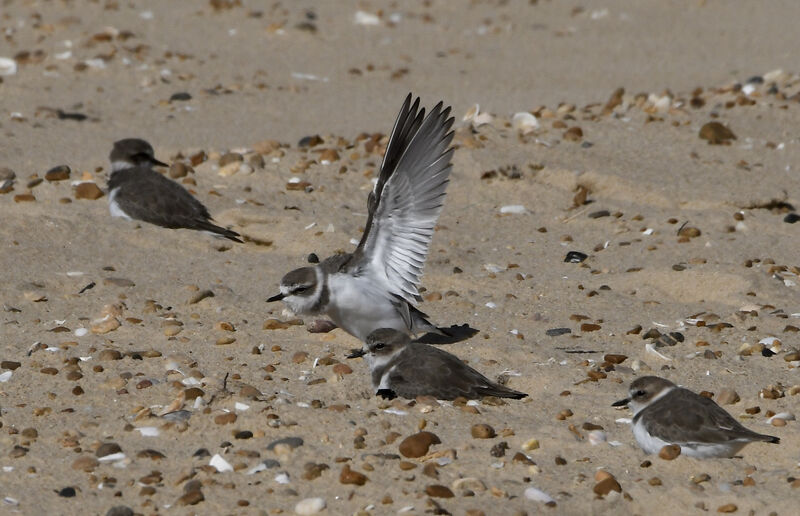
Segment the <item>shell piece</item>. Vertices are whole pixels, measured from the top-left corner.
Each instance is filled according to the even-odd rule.
[[[0,57],[0,76],[5,76],[12,75],[16,74],[18,69],[16,61],[13,59],[4,57]]]
[[[532,114],[528,112],[518,112],[513,115],[512,120],[512,127],[524,135],[526,135],[534,131],[539,128],[539,123],[536,117]]]
[[[358,25],[369,26],[375,26],[380,25],[380,19],[377,15],[360,10],[355,13],[354,18],[354,23]]]

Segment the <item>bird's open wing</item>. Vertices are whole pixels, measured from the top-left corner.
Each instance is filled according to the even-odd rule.
[[[354,254],[358,268],[363,271],[367,270],[385,283],[391,293],[412,303],[419,298],[418,286],[436,222],[442,208],[451,167],[450,161],[453,153],[449,146],[454,134],[450,131],[454,118],[449,118],[450,108],[443,109],[442,103],[437,104],[426,118],[424,110],[419,110],[419,98],[412,105],[410,94],[400,111],[388,143],[377,184],[369,197],[369,214],[365,232]]]

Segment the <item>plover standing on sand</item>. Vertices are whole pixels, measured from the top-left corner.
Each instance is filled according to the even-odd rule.
[[[418,342],[412,342],[407,334],[394,329],[384,328],[373,331],[366,339],[364,348],[353,351],[348,358],[365,357],[371,372],[372,384],[376,394],[389,399],[398,396],[412,400],[418,396],[430,396],[444,400],[451,400],[460,397],[473,399],[490,396],[519,399],[528,395],[511,389],[490,380],[455,356],[438,348]]]
[[[695,458],[732,457],[748,444],[757,441],[779,444],[779,437],[756,433],[746,428],[712,400],[676,385],[668,380],[653,376],[644,376],[633,381],[630,386],[630,397],[616,402],[612,406],[630,406],[634,413],[632,428],[637,443],[648,454],[657,453],[665,446],[674,444],[680,446],[682,454]]]
[[[138,220],[171,229],[183,228],[203,231],[241,243],[238,233],[214,224],[205,206],[180,185],[153,170],[151,166],[169,166],[155,158],[152,146],[143,139],[129,138],[115,142],[110,157],[112,171],[108,182],[109,198],[109,209],[112,216],[132,220]]]
[[[368,216],[365,231],[354,253],[333,256],[312,267],[303,267],[287,273],[281,280],[280,293],[270,298],[268,302],[282,300],[296,313],[302,315],[326,314],[336,325],[363,341],[374,329],[391,328],[410,334],[426,332],[445,333],[427,320],[427,316],[413,305],[421,300],[418,287],[436,222],[441,211],[450,174],[453,151],[449,146],[453,136],[450,108],[443,109],[442,101],[425,117],[425,109],[419,109],[419,97],[412,103],[409,93],[397,118],[387,146],[378,180],[368,199]]]

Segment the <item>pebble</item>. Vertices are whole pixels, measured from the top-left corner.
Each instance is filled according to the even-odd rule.
[[[520,134],[525,135],[529,134],[538,129],[540,124],[535,116],[528,112],[518,112],[513,115],[511,120],[512,128],[519,132]]]
[[[331,321],[326,320],[322,319],[318,319],[311,322],[306,328],[309,333],[327,333],[337,328],[336,324]]]
[[[174,161],[170,166],[168,173],[169,177],[175,179],[181,178],[187,176],[189,172],[193,173],[194,171],[191,166],[184,163],[180,161]]]
[[[569,251],[565,257],[564,262],[567,263],[581,263],[589,257],[586,254],[578,251]]]
[[[783,221],[787,223],[793,224],[799,221],[800,221],[800,215],[796,213],[793,212],[788,214],[784,217]]]
[[[302,446],[303,446],[304,442],[302,438],[298,437],[286,437],[271,442],[266,449],[270,451],[274,450],[277,446],[281,445],[286,446],[293,450]]]
[[[326,502],[323,498],[317,497],[307,498],[302,500],[295,505],[294,512],[299,515],[310,515],[319,513],[326,508]]]
[[[553,337],[571,333],[571,329],[569,328],[551,328],[553,329],[549,329],[545,332],[547,336],[549,336]]]
[[[430,496],[436,498],[452,498],[455,496],[452,490],[445,486],[437,484],[433,484],[435,485],[430,485],[425,488],[425,493]]]
[[[105,516],[134,516],[134,512],[131,508],[122,505],[118,505],[111,508],[107,511]]]
[[[200,490],[195,490],[186,493],[179,498],[177,502],[179,506],[180,505],[184,506],[191,505],[195,505],[203,501],[204,501],[204,496]]]
[[[119,328],[121,324],[118,319],[114,317],[111,317],[92,325],[91,328],[92,333],[100,335],[109,333]]]
[[[66,165],[63,165],[52,168],[45,173],[45,179],[50,182],[66,180],[70,178],[70,167]]]
[[[608,495],[611,491],[622,492],[621,484],[615,479],[613,475],[607,474],[609,475],[596,482],[593,488],[594,493],[601,497]]]
[[[534,438],[527,440],[522,446],[523,451],[532,451],[538,449],[539,449],[540,445],[538,440]]]
[[[96,184],[92,182],[83,182],[75,186],[74,191],[74,195],[76,199],[82,199],[95,200],[101,198],[104,194],[100,188]]]
[[[399,451],[404,457],[411,458],[416,458],[421,457],[427,454],[430,447],[435,444],[441,444],[440,440],[436,434],[427,431],[423,431],[407,437],[399,444]]]
[[[266,320],[263,324],[263,330],[288,329],[291,325],[285,322],[281,321],[277,319],[272,318]]]
[[[214,297],[214,293],[210,290],[206,289],[207,290],[201,290],[192,295],[186,304],[196,304],[205,299],[208,298]]]
[[[17,73],[18,67],[15,59],[4,57],[0,57],[0,76],[8,76],[13,75]]]
[[[707,140],[709,144],[729,144],[731,140],[736,139],[735,134],[728,128],[722,124],[714,121],[715,122],[708,122],[702,126],[699,132],[699,138],[702,139]]]
[[[58,496],[63,497],[69,498],[77,496],[76,495],[76,489],[73,487],[65,487],[58,491]]]
[[[496,437],[496,432],[490,425],[486,424],[476,424],[471,427],[471,434],[473,438],[478,439],[490,439]]]
[[[673,444],[671,445],[667,445],[661,448],[658,454],[661,459],[666,460],[673,460],[678,457],[681,453],[681,449],[679,445]]]
[[[702,234],[701,230],[695,227],[689,226],[685,226],[678,231],[678,237],[696,238]]]
[[[95,452],[96,457],[103,457],[117,453],[123,452],[121,448],[117,443],[112,442],[108,442],[100,445]]]
[[[339,480],[341,484],[362,486],[369,480],[364,474],[357,471],[352,470],[349,465],[345,465],[342,469],[340,473]]]
[[[452,482],[451,487],[454,491],[458,491],[467,490],[474,492],[482,492],[486,491],[487,487],[480,479],[473,477],[465,477],[463,478],[459,478]]]
[[[739,395],[733,389],[723,388],[718,392],[717,397],[717,403],[721,405],[728,405],[737,403],[740,399]]]
[[[99,466],[99,461],[95,458],[88,455],[82,455],[72,462],[71,468],[79,471],[90,472]]]
[[[564,140],[569,141],[580,141],[583,137],[583,130],[579,127],[575,126],[575,127],[570,128],[564,132],[562,136]]]
[[[734,504],[733,503],[729,503],[718,507],[717,510],[718,513],[732,513],[737,511],[738,507]]]

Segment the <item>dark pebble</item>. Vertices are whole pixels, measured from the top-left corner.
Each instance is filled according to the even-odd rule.
[[[764,81],[763,77],[759,76],[752,76],[745,82],[752,84],[762,84],[765,82]]]
[[[581,263],[589,257],[586,254],[578,251],[571,251],[567,253],[564,262],[569,263]]]
[[[600,211],[596,211],[589,214],[588,217],[594,219],[610,216],[610,212],[607,210],[598,210]]]
[[[66,487],[58,491],[58,495],[62,497],[66,497],[68,498],[77,496],[76,495],[76,491],[74,487]]]
[[[243,430],[245,431],[240,431],[238,432],[234,435],[235,439],[249,439],[253,437],[253,433],[251,431]]]
[[[275,468],[280,467],[280,465],[279,461],[272,459],[265,459],[262,463],[267,469],[271,469]]]
[[[508,450],[509,446],[507,442],[503,441],[493,446],[490,451],[491,456],[499,458],[505,456],[506,450]]]
[[[318,256],[314,253],[310,253],[307,258],[308,263],[310,263],[315,264],[320,262],[320,260]]]
[[[130,508],[126,506],[119,505],[111,508],[107,511],[106,516],[134,516],[134,511]]]
[[[178,101],[187,101],[192,99],[192,96],[187,92],[177,92],[179,93],[175,93],[170,97],[169,102]]]
[[[279,439],[272,442],[267,446],[267,450],[273,450],[277,445],[281,444],[285,444],[289,446],[293,449],[297,448],[303,445],[304,443],[303,439],[298,437],[288,437]]]
[[[551,328],[553,329],[549,329],[545,332],[547,336],[555,337],[558,336],[571,333],[571,329],[569,328]]]
[[[210,456],[210,452],[205,448],[199,448],[193,455],[193,457],[198,458],[203,458],[208,457]]]
[[[302,148],[307,147],[313,147],[323,142],[322,138],[318,135],[314,135],[312,136],[307,136],[300,139],[298,143],[298,147]]]
[[[761,351],[762,356],[770,358],[769,357],[775,356],[773,355],[777,354],[770,349],[765,347]]]
[[[796,213],[789,213],[783,218],[784,222],[792,224],[796,223],[796,222],[800,221],[800,216]]]

